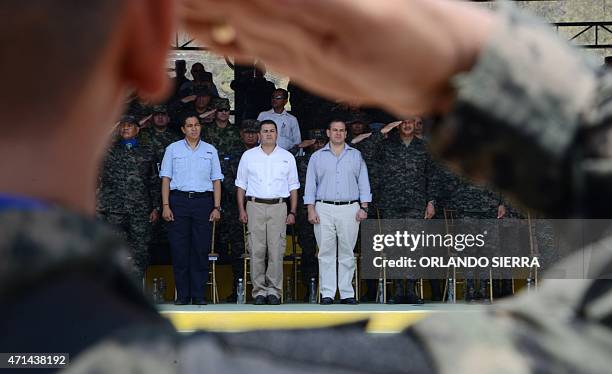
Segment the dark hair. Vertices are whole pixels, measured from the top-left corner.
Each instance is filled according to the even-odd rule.
[[[261,131],[262,126],[268,124],[274,125],[276,131],[278,131],[277,126],[277,124],[272,120],[268,120],[270,119],[266,120],[260,121],[260,125],[259,130]]]
[[[5,75],[3,79],[0,98],[5,108],[17,108],[5,120],[9,122],[19,118],[26,123],[33,121],[37,117],[46,116],[50,123],[60,119],[73,103],[74,95],[81,90],[98,61],[114,30],[120,14],[125,5],[122,0],[27,0],[2,0],[0,11],[3,20],[0,24],[0,44],[3,55],[12,57],[0,59],[0,71],[14,73]],[[37,110],[27,113],[20,109],[32,101],[37,102]],[[53,91],[53,95],[47,94],[50,87]],[[15,72],[33,72],[23,75]],[[16,131],[21,127],[13,126]]]
[[[327,129],[330,130],[333,123],[343,123],[346,131],[347,128],[347,126],[346,122],[340,119],[332,119],[327,125]]]
[[[275,93],[279,92],[283,94],[284,99],[288,99],[289,98],[289,94],[287,90],[280,88],[278,88],[273,91]]]
[[[181,123],[181,127],[184,127],[186,124],[186,120],[189,118],[196,118],[199,124],[200,123],[201,125],[201,120],[199,116],[197,114],[193,113],[189,114],[188,114],[183,117]]]

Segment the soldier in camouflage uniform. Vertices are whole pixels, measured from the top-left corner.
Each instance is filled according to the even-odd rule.
[[[222,98],[218,98],[214,100],[214,108],[216,109],[215,120],[212,124],[206,125],[203,128],[203,139],[217,149],[220,157],[225,154],[236,148],[242,148],[242,144],[238,127],[229,122],[230,110],[230,103],[228,99]]]
[[[177,101],[171,104],[168,108],[171,120],[170,126],[177,134],[181,133],[181,127],[186,117],[194,115],[200,118],[200,122],[203,130],[214,122],[215,116],[215,109],[213,103],[213,94],[206,87],[197,88],[190,90],[188,95]]]
[[[432,177],[435,171],[431,158],[424,141],[414,135],[416,118],[411,118],[401,122],[396,131],[391,131],[387,139],[381,142],[374,156],[376,163],[376,174],[379,179],[378,207],[382,219],[431,219],[435,214],[435,194],[437,190]],[[395,281],[395,292],[391,302],[400,303],[423,303],[423,300],[415,293],[415,279],[408,279],[405,296],[402,281]]]
[[[131,256],[136,270],[136,274],[140,279],[144,276],[149,260],[148,246],[151,239],[151,232],[152,224],[158,220],[160,203],[160,185],[157,172],[155,155],[152,149],[139,142],[138,136],[138,126],[134,117],[125,115],[120,121],[120,139],[113,143],[106,156],[101,171],[97,211],[101,219],[116,227],[129,243],[131,250]]]
[[[236,288],[238,279],[243,278],[243,261],[242,256],[245,252],[244,233],[243,224],[238,221],[239,211],[237,206],[235,180],[240,159],[244,151],[257,146],[259,127],[259,122],[255,120],[244,120],[241,124],[239,134],[240,140],[240,144],[229,149],[222,154],[220,150],[219,156],[222,172],[224,176],[222,183],[222,199],[223,213],[220,220],[217,224],[216,247],[221,256],[222,262],[231,264],[233,277],[233,290],[231,295],[227,299],[228,302],[236,302]]]
[[[444,216],[448,221],[460,219],[465,228],[471,232],[488,231],[487,249],[496,250],[499,245],[499,225],[493,226],[492,220],[504,218],[505,210],[501,195],[484,186],[479,185],[465,178],[458,176],[446,169],[441,171],[444,175],[446,180],[442,184],[442,198],[445,208]],[[489,273],[482,270],[478,274],[480,278],[478,292],[475,292],[474,271],[466,271],[466,280],[465,301],[472,301],[477,299],[484,300],[488,299],[488,285]]]
[[[169,128],[170,119],[166,105],[157,105],[153,107],[152,120],[152,125],[141,130],[139,134],[139,141],[141,144],[153,149],[155,152],[157,160],[162,160],[166,147],[172,143],[183,138],[180,135]]]
[[[305,142],[312,142],[305,150],[304,155],[296,157],[296,161],[300,186],[298,190],[298,205],[299,210],[296,218],[297,224],[298,242],[302,250],[301,259],[302,284],[305,286],[306,290],[304,301],[308,301],[310,293],[310,284],[312,277],[318,283],[318,262],[316,254],[317,245],[312,224],[308,222],[308,214],[307,207],[303,202],[304,192],[308,163],[312,154],[325,146],[327,139],[324,129],[309,130],[309,140]]]
[[[139,143],[154,150],[156,162],[156,167],[157,174],[159,172],[166,147],[172,143],[183,138],[169,127],[170,120],[166,105],[155,105],[153,109],[151,120],[151,125],[140,130],[138,138]],[[167,237],[167,224],[163,219],[159,219],[152,227],[151,251],[154,260],[157,253],[169,253],[169,245]]]
[[[390,131],[397,126],[400,122],[394,122],[389,124],[379,131],[369,131],[368,118],[362,113],[358,113],[347,122],[347,126],[350,130],[348,144],[361,152],[368,169],[373,201],[368,213],[368,219],[381,219],[380,211],[378,207],[378,199],[380,195],[379,188],[381,180],[377,175],[378,169],[378,164],[375,158],[381,143]],[[366,293],[363,297],[363,301],[374,301],[376,297],[377,287],[377,280],[373,279],[366,279]],[[360,241],[358,239],[358,246]]]
[[[179,334],[153,308],[126,277],[121,259],[125,246],[101,226],[82,214],[93,211],[91,195],[103,137],[125,89],[132,87],[155,95],[162,92],[163,69],[172,23],[164,3],[90,0],[86,2],[4,2],[1,9],[12,16],[5,32],[8,39],[18,38],[23,42],[8,45],[9,53],[26,51],[43,36],[52,62],[73,52],[77,61],[97,61],[102,69],[68,70],[54,63],[39,65],[35,59],[3,59],[7,72],[35,66],[56,91],[34,114],[26,111],[40,82],[38,77],[7,77],[0,89],[4,100],[12,100],[3,112],[7,124],[21,118],[20,126],[5,126],[0,148],[0,165],[12,178],[0,178],[0,254],[0,302],[3,306],[0,322],[0,352],[65,352],[71,354],[67,373],[159,372],[164,373],[216,372],[317,373],[534,373],[602,373],[610,371],[611,285],[605,278],[611,271],[610,238],[601,240],[592,255],[592,279],[544,282],[536,294],[524,294],[485,310],[453,314],[435,313],[399,334],[383,336],[365,334],[358,325],[337,329],[253,332],[238,334]],[[332,13],[336,24],[325,33],[301,32],[301,38],[325,38],[308,46],[321,53],[315,54],[283,29],[288,19],[283,10],[255,12],[263,0],[244,10],[253,21],[249,27],[272,27],[265,44],[288,48],[285,54],[267,55],[274,65],[282,57],[309,55],[309,64],[295,65],[294,72],[327,64],[344,67],[336,74],[350,74],[352,83],[363,65],[389,93],[384,98],[390,107],[434,109],[432,102],[449,98],[433,87],[454,88],[455,98],[433,130],[432,141],[439,154],[458,163],[461,169],[496,183],[525,203],[556,217],[575,215],[597,218],[606,217],[610,209],[610,125],[612,75],[598,76],[574,51],[559,43],[553,32],[513,11],[492,13],[477,11],[465,2],[414,0],[405,16],[393,3],[361,2],[359,8],[342,1],[326,0],[324,8],[313,2],[293,2],[290,11],[322,19]],[[356,49],[363,55],[379,53],[384,69],[373,59],[367,64],[356,64],[348,53],[322,53],[339,46]],[[42,112],[57,114],[48,118],[49,136],[42,148],[30,134],[38,128]],[[442,44],[449,56],[473,56],[468,62],[433,58]],[[308,31],[317,24],[292,17],[291,30]],[[388,56],[397,56],[413,88],[399,76]],[[42,30],[70,36],[87,48],[76,48]],[[324,92],[328,73],[311,76]],[[411,73],[411,61],[421,58],[430,63]],[[396,96],[403,88],[422,101],[415,102]],[[48,163],[30,163],[34,148],[37,158],[54,162],[50,173]],[[418,76],[434,77],[435,85],[419,84]],[[83,118],[89,118],[89,139],[82,135]],[[332,33],[347,31],[353,36],[346,41]],[[45,16],[33,28],[30,16],[40,14]],[[231,2],[214,2],[221,12]],[[257,54],[261,47],[253,40],[250,50]],[[384,30],[389,17],[394,17],[393,27]],[[77,175],[74,179],[53,178],[59,175]],[[437,70],[434,66],[447,64],[453,68]],[[91,305],[96,307],[96,319],[91,318]],[[445,43],[451,36],[462,43]],[[407,45],[400,55],[394,47]],[[355,21],[360,27],[348,28]]]

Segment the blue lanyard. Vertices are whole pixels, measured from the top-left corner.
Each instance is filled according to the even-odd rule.
[[[127,149],[131,149],[137,147],[138,143],[137,139],[130,139],[128,140],[121,140],[121,144],[125,146]]]
[[[49,205],[39,200],[27,197],[22,197],[3,194],[0,194],[0,211],[13,210],[22,210],[20,211],[29,210],[31,211],[36,210],[45,210],[49,208]]]

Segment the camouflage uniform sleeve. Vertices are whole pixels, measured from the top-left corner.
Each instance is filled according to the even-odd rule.
[[[157,168],[158,162],[156,154],[151,147],[148,153],[150,162],[149,173],[150,173],[148,182],[149,184],[149,194],[151,202],[152,208],[159,208],[161,205],[161,180],[159,177]]]
[[[610,163],[603,159],[612,148],[607,144],[611,136],[600,136],[600,151],[592,143],[592,134],[607,134],[606,124],[612,114],[612,80],[610,75],[599,80],[594,68],[586,63],[575,50],[560,41],[548,25],[541,24],[505,6],[500,13],[502,18],[472,71],[455,78],[456,100],[453,110],[433,126],[432,150],[440,156],[457,164],[467,174],[476,179],[484,178],[526,205],[558,217],[575,214],[578,207],[584,206],[593,219],[601,206],[592,203],[602,196],[592,196],[597,190],[593,181],[597,179],[600,188],[602,177],[609,185],[612,173],[601,172],[601,167]]]
[[[437,195],[439,188],[437,185],[438,180],[435,177],[436,170],[435,169],[435,165],[433,161],[429,155],[428,155],[426,159],[426,166],[425,173],[427,190],[426,191],[426,198],[427,202],[434,200],[437,200]]]

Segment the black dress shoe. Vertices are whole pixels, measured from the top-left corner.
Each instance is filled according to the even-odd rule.
[[[254,305],[265,305],[267,304],[266,297],[262,296],[264,295],[259,295],[258,297],[257,295],[254,301]]]
[[[237,301],[237,295],[235,292],[233,293],[224,300],[228,303],[236,303]]]
[[[207,305],[206,299],[202,298],[193,298],[192,300],[192,304],[195,305]]]
[[[267,298],[267,303],[270,305],[279,305],[280,303],[280,302],[279,298],[274,295],[268,295]]]
[[[330,297],[323,297],[320,302],[321,305],[332,305],[334,302],[334,300]]]
[[[341,299],[341,304],[353,305],[357,305],[358,303],[354,297],[348,297],[350,298]]]
[[[187,299],[177,299],[174,301],[174,305],[187,305],[189,304],[189,300]]]
[[[408,294],[405,299],[407,304],[424,304],[424,300],[419,297],[415,294]]]

